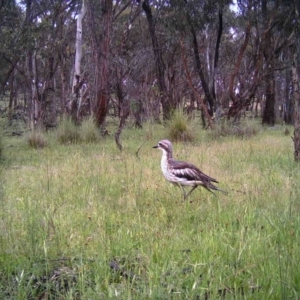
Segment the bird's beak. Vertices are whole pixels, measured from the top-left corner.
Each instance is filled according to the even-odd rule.
[[[158,145],[154,146],[152,147],[154,148],[158,148]]]

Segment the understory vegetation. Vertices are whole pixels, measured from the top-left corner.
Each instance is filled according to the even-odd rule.
[[[299,235],[300,231],[300,168],[294,161],[292,140],[285,125],[259,129],[253,121],[243,124],[236,130],[246,134],[227,134],[212,132],[186,120],[186,126],[192,126],[192,142],[180,141],[173,143],[175,158],[192,162],[207,174],[219,180],[219,187],[228,191],[228,195],[219,194],[215,195],[199,188],[183,203],[180,190],[164,180],[160,168],[161,151],[152,148],[159,140],[169,137],[170,128],[148,122],[142,130],[129,125],[122,133],[123,152],[117,149],[113,136],[99,137],[92,129],[93,123],[77,128],[76,139],[64,139],[61,127],[48,132],[21,136],[2,136],[2,194],[0,218],[0,299],[7,299],[298,299],[300,291],[300,277],[299,273],[300,253]],[[69,131],[70,124],[65,124],[65,134]]]

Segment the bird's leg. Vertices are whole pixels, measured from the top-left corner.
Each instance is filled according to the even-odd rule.
[[[183,200],[185,200],[186,196],[186,192],[183,186],[179,184],[178,185],[181,190],[183,196]]]
[[[199,186],[196,185],[194,186],[193,187],[189,192],[186,196],[185,194],[184,200]]]

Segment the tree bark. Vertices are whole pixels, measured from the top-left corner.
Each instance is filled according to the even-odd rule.
[[[252,22],[248,21],[245,32],[245,38],[243,43],[240,49],[232,74],[230,75],[229,86],[229,94],[233,104],[232,105],[229,110],[228,115],[229,118],[233,116],[238,112],[240,108],[239,105],[240,101],[237,97],[234,90],[234,82],[240,68],[245,51],[249,42],[250,36],[251,27],[251,23]]]
[[[15,70],[13,68],[11,75],[9,79],[10,94],[9,98],[8,113],[9,118],[11,117],[13,106],[15,94],[14,91],[15,74]]]
[[[84,79],[81,73],[82,48],[82,35],[83,29],[82,25],[83,19],[86,13],[86,4],[85,0],[82,1],[82,6],[80,14],[77,17],[76,39],[75,50],[76,48],[75,58],[74,73],[72,91],[71,111],[71,115],[76,124],[79,122],[79,116],[80,106],[82,102],[82,88],[84,81]]]
[[[123,129],[125,125],[126,120],[129,115],[129,104],[127,100],[124,95],[121,84],[118,84],[117,87],[117,94],[119,105],[118,110],[119,108],[119,120],[120,120],[118,128],[115,134],[115,141],[119,150],[122,150],[122,145],[120,141],[120,137]]]
[[[294,109],[292,101],[293,101],[291,93],[290,93],[292,78],[290,69],[286,69],[285,71],[284,82],[284,105],[283,103],[284,111],[284,123],[292,125],[293,123],[293,113]]]
[[[165,67],[162,55],[162,51],[159,45],[156,34],[154,20],[153,21],[152,11],[148,0],[143,0],[142,7],[146,15],[150,34],[151,38],[155,61],[156,72],[160,97],[163,113],[163,119],[166,120],[170,118],[171,112],[174,105],[173,105],[167,92],[167,89],[165,81]]]
[[[269,26],[269,19],[268,21],[269,16],[267,6],[267,0],[262,0],[262,16],[264,21],[264,25],[266,32],[265,37],[263,43],[263,48],[265,64],[266,68],[265,73],[265,80],[266,84],[265,93],[266,100],[265,107],[263,113],[262,123],[273,126],[275,123],[275,86],[273,60],[272,49],[273,48],[269,46],[272,45],[271,30],[266,30]]]
[[[35,126],[39,124],[39,116],[40,108],[39,101],[38,84],[37,71],[36,62],[36,58],[37,50],[28,49],[26,56],[26,77],[29,101],[29,120],[30,128],[33,130]],[[32,19],[32,14],[33,14],[32,10],[33,2],[30,0],[26,0],[26,13],[25,24],[30,30]]]
[[[251,21],[248,21],[245,31],[245,38],[243,43],[238,54],[236,62],[232,73],[229,80],[229,94],[232,101],[232,104],[228,111],[227,118],[229,119],[234,118],[238,118],[240,111],[250,105],[255,95],[258,88],[260,71],[262,64],[262,53],[261,48],[259,45],[255,61],[254,60],[255,67],[254,65],[253,75],[251,79],[251,84],[248,89],[244,91],[240,90],[238,95],[235,94],[234,86],[234,82],[237,75],[239,71],[245,51],[249,42],[251,27],[252,26]],[[264,40],[264,34],[267,32],[265,31],[260,40]]]
[[[193,86],[192,79],[188,70],[188,69],[185,56],[185,52],[183,44],[183,41],[181,44],[182,53],[182,57],[183,65],[185,70],[188,83],[193,92],[194,95],[198,100],[200,104],[201,109],[203,116],[205,116],[207,121],[208,121],[210,128],[214,129],[214,124],[212,119],[207,108],[207,107],[204,102],[200,95],[198,93],[195,87]],[[205,126],[204,122],[204,118],[203,121],[203,125]]]
[[[263,113],[262,123],[265,124],[269,125],[274,126],[275,122],[275,86],[274,75],[271,67],[268,67],[267,73],[265,77],[266,83],[265,95],[266,99],[265,107]]]
[[[202,86],[205,96],[206,100],[209,104],[209,107],[206,109],[211,117],[213,115],[214,105],[214,101],[210,93],[209,88],[209,87],[205,78],[200,57],[198,43],[196,33],[194,28],[191,23],[190,25],[191,27],[190,32],[191,30],[193,48],[197,72],[201,81]]]
[[[294,113],[294,134],[293,138],[294,146],[294,158],[296,162],[300,162],[300,41],[299,37],[300,33],[300,4],[298,0],[294,0],[294,4],[296,20],[294,25],[295,35],[295,49],[294,53],[292,69],[293,79],[293,91]]]
[[[102,37],[100,43],[100,52],[98,52],[98,61],[99,65],[97,66],[98,70],[98,75],[97,73],[99,88],[97,91],[97,96],[95,110],[95,114],[96,122],[99,127],[103,127],[106,116],[108,111],[109,97],[109,53],[110,55],[109,47],[111,39],[112,21],[112,14],[113,0],[101,0],[102,12],[102,20],[103,30]],[[105,128],[102,132],[106,132]]]
[[[217,77],[216,79],[219,69],[218,65],[219,59],[219,51],[221,43],[221,39],[223,30],[223,13],[222,9],[220,9],[218,15],[218,27],[217,38],[214,55],[213,68],[213,75],[211,81],[211,93],[213,100],[213,108],[215,111],[215,107],[217,104],[217,100],[216,85]]]

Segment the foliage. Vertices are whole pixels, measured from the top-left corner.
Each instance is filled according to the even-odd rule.
[[[184,111],[182,108],[180,108],[175,110],[170,120],[167,121],[166,125],[168,138],[173,141],[183,141],[190,142],[194,140],[195,138],[195,133],[193,129],[193,126],[192,121]]]
[[[80,136],[79,127],[75,125],[75,124],[70,117],[64,116],[59,123],[59,124],[56,130],[57,138],[60,143],[63,144],[75,143],[80,141]]]
[[[47,147],[47,141],[45,136],[43,132],[39,130],[33,130],[27,135],[26,139],[29,146],[35,149],[42,148],[44,148],[46,145]]]

